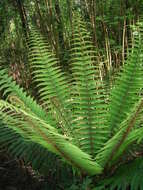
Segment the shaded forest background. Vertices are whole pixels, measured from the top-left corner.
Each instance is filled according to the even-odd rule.
[[[98,62],[100,66],[103,76],[109,77],[119,68],[126,58],[127,52],[132,39],[131,27],[130,26],[135,24],[138,19],[142,17],[143,5],[142,0],[76,0],[26,0],[5,0],[0,2],[0,51],[6,67],[9,67],[9,71],[20,84],[26,88],[29,88],[30,84],[30,74],[28,71],[27,40],[28,36],[29,24],[30,22],[37,26],[50,44],[60,61],[60,64],[64,70],[69,70],[68,61],[69,57],[70,41],[72,38],[72,14],[73,10],[79,10],[87,23],[89,23],[88,28],[92,34],[93,40],[98,57]]]

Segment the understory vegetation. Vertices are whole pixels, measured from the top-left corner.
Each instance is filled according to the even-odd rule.
[[[13,0],[15,1],[5,0],[0,3],[0,37],[1,41],[0,48],[0,151],[5,151],[14,158],[21,161],[24,166],[30,166],[37,175],[42,175],[47,179],[41,189],[74,190],[143,190],[143,116],[143,20],[142,16],[143,6],[143,2],[130,0],[126,1],[118,0],[109,0],[105,1],[87,0],[80,1],[76,0],[71,1],[67,0],[44,0],[40,1],[36,0]]]

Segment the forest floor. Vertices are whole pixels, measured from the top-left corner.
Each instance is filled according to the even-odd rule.
[[[11,157],[6,153],[2,151],[0,153],[0,190],[42,190],[45,182],[44,177],[37,174],[32,170],[31,166],[25,166],[23,161],[14,159]]]

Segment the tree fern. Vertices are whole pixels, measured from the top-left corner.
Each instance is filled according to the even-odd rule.
[[[34,157],[36,149],[41,150],[41,156],[45,153],[49,151],[61,157],[68,163],[82,172],[92,175],[101,174],[105,170],[110,170],[119,160],[122,155],[132,143],[140,143],[142,140],[142,123],[141,118],[143,109],[143,101],[141,97],[142,82],[142,31],[140,31],[141,26],[139,26],[134,39],[134,43],[126,63],[121,72],[114,87],[111,90],[111,95],[107,95],[104,83],[99,76],[98,66],[96,62],[96,58],[92,44],[90,41],[90,35],[87,30],[85,25],[78,13],[73,16],[73,23],[71,57],[72,79],[70,84],[59,66],[56,58],[50,47],[36,30],[32,27],[29,36],[29,62],[32,73],[32,77],[35,87],[38,92],[38,102],[32,98],[9,77],[6,69],[0,68],[0,89],[3,93],[3,99],[0,100],[0,118],[3,122],[5,126],[1,126],[0,138],[4,145],[8,139],[10,149],[15,155],[22,156],[29,153],[29,159],[26,155],[27,160],[32,160],[33,164],[40,162],[41,164],[43,160],[39,158],[39,155]],[[32,151],[28,153],[31,146]]]

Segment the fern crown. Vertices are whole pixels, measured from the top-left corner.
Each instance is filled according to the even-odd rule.
[[[0,89],[3,93],[4,98],[0,100],[0,117],[2,122],[1,126],[0,139],[2,143],[8,145],[10,151],[18,156],[26,156],[31,147],[33,151],[25,158],[33,161],[33,164],[40,162],[40,167],[43,167],[46,162],[46,158],[42,160],[38,154],[35,158],[32,155],[37,149],[44,152],[48,151],[60,156],[67,162],[76,168],[91,175],[101,174],[104,169],[114,165],[131,144],[142,141],[142,136],[143,130],[141,120],[143,101],[141,98],[143,76],[142,61],[143,40],[141,34],[141,27],[139,24],[136,28],[138,35],[134,35],[134,41],[129,56],[118,77],[115,84],[112,88],[110,94],[105,85],[104,80],[100,77],[101,73],[97,64],[95,47],[91,44],[91,38],[86,25],[82,20],[79,15],[75,15],[73,23],[73,29],[70,56],[71,76],[67,77],[60,67],[57,59],[50,47],[40,35],[35,28],[32,28],[29,37],[29,63],[32,75],[33,83],[37,92],[38,101],[35,100],[13,81],[12,77],[9,77],[6,69],[0,68]]]

